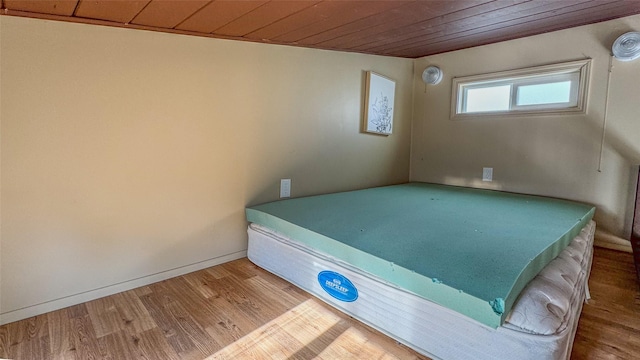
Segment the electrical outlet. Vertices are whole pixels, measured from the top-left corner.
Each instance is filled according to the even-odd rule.
[[[280,188],[280,198],[286,198],[290,197],[291,187],[291,179],[281,179]]]
[[[485,167],[483,168],[482,181],[490,182],[492,181],[493,173],[493,168],[491,167]]]

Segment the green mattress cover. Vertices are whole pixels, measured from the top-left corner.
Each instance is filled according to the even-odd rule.
[[[501,325],[520,292],[535,275],[560,253],[592,218],[595,211],[594,207],[574,202],[536,196],[424,183],[409,183],[400,185],[277,201],[247,208],[246,212],[248,221],[262,225],[379,277],[389,282],[494,328]]]

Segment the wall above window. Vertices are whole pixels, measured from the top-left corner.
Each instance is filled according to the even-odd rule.
[[[460,119],[485,116],[563,114],[585,113],[586,108],[589,73],[591,59],[576,61],[494,73],[455,78],[453,82],[452,90],[451,119]]]

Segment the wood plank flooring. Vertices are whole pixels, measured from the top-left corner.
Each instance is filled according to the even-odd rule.
[[[255,266],[245,258],[158,283],[12,323],[0,327],[0,358],[39,360],[44,359],[255,359],[423,359],[427,358],[339,312],[285,281]],[[596,248],[590,284],[593,299],[584,306],[571,359],[637,359],[640,354],[640,295],[630,254]]]
[[[599,248],[595,248],[592,270],[589,282],[592,299],[585,305],[581,316],[572,354],[572,359],[640,359],[640,293],[632,257],[630,253]]]

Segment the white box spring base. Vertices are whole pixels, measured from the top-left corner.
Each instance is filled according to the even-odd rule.
[[[348,264],[317,252],[297,242],[252,223],[248,230],[249,238],[248,257],[255,264],[287,280],[331,305],[423,354],[435,359],[533,359],[569,359],[573,341],[585,295],[587,281],[591,265],[593,234],[596,225],[592,221],[563,253],[551,262],[523,291],[505,324],[495,330],[476,321],[404,290],[352,267]],[[349,279],[357,289],[358,299],[349,303],[330,296],[319,284],[318,274],[323,271],[333,271]]]

